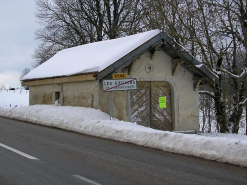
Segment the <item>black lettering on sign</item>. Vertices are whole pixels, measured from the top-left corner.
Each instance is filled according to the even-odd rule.
[[[124,73],[116,73],[112,75],[113,79],[120,79],[123,78],[121,79],[126,78],[126,74]]]

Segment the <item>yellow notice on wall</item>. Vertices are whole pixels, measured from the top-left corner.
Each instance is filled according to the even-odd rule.
[[[166,108],[166,97],[159,97],[159,108]]]

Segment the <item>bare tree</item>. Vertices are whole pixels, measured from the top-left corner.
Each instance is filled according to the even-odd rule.
[[[20,81],[28,72],[29,74],[30,70],[29,68],[25,68],[22,72],[20,76]]]
[[[143,7],[149,7],[145,9],[145,20],[143,23],[147,29],[152,29],[155,27],[163,30],[186,48],[188,52],[202,62],[214,73],[218,76],[221,82],[226,84],[223,89],[221,85],[211,84],[214,95],[213,97],[215,105],[215,109],[219,132],[228,132],[229,124],[233,124],[233,132],[237,132],[243,108],[242,102],[245,100],[246,96],[244,89],[246,89],[246,83],[245,79],[246,73],[246,52],[247,24],[246,1],[240,0],[157,0],[155,1],[144,1]],[[226,104],[226,102],[231,104]]]
[[[217,8],[216,15],[218,17],[218,21],[216,22],[219,27],[217,33],[221,39],[220,45],[222,45],[221,56],[223,59],[221,66],[217,66],[218,68],[217,70],[225,74],[225,76],[228,78],[223,80],[228,83],[228,87],[226,94],[230,95],[228,100],[232,103],[227,109],[228,120],[233,132],[236,133],[238,132],[239,124],[242,114],[244,104],[240,103],[246,99],[245,88],[246,90],[246,83],[245,79],[246,73],[246,67],[247,63],[246,59],[247,39],[246,35],[247,33],[247,28],[246,1],[240,0],[224,0],[220,1],[212,0],[206,3]],[[222,99],[225,100],[225,98]]]
[[[36,31],[36,36],[42,43],[37,47],[33,56],[36,61],[34,67],[44,62],[60,50],[97,41],[101,41],[105,39],[112,39],[136,33],[143,31],[140,27],[140,20],[143,15],[140,7],[141,0],[101,0],[103,1],[94,0],[36,0],[37,9],[36,16],[42,26],[42,28]]]

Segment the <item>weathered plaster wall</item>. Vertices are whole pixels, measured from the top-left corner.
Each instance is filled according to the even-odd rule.
[[[72,83],[56,84],[46,85],[34,86],[30,86],[30,96],[29,100],[30,105],[39,104],[54,104],[55,102],[55,92],[60,92],[60,104],[66,106],[74,106],[93,107],[97,109],[98,107],[98,90],[99,86],[97,81],[86,81],[82,82],[76,82]]]
[[[63,91],[62,89],[63,95],[63,105],[66,106],[72,105],[73,106],[79,106],[96,108],[97,110],[98,106],[98,93],[97,93],[99,88],[98,83],[97,81],[85,81],[83,82],[67,83],[63,84]]]
[[[29,105],[42,104],[55,104],[55,92],[61,91],[59,85],[55,84],[52,85],[48,85],[32,86],[28,87],[30,88],[29,95]]]
[[[127,92],[125,91],[113,91],[112,94],[113,104],[112,109],[113,107],[113,117],[115,117],[119,119],[119,120],[130,121],[128,120],[127,105]],[[110,102],[109,98],[110,96],[110,92],[103,92],[102,81],[98,83],[100,87],[99,90],[99,109],[106,113],[110,115]]]
[[[88,81],[68,83],[31,86],[30,87],[30,96],[29,100],[30,105],[41,104],[55,104],[55,92],[60,92],[60,104],[64,106],[75,106],[90,107],[101,110],[109,114],[110,114],[109,96],[109,92],[103,92],[102,82],[98,82],[96,80],[92,81]],[[127,108],[127,92],[123,91],[119,91],[117,92],[112,92],[113,98],[113,117],[120,119],[118,120],[123,120],[128,121]]]
[[[168,82],[172,90],[173,100],[173,115],[174,127],[176,131],[194,129],[199,130],[199,95],[198,90],[194,91],[193,75],[188,71],[181,66],[177,72],[176,75],[172,76],[172,58],[162,51],[156,51],[153,60],[150,59],[150,54],[151,53],[147,52],[134,62],[132,68],[131,73],[129,77],[133,78],[137,78],[138,81],[164,81]]]

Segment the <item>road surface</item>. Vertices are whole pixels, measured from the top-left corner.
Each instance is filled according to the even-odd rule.
[[[4,118],[0,118],[0,185],[7,185],[84,185],[160,185],[178,184],[189,185],[196,185],[200,184],[211,185],[242,185],[247,184],[247,168],[245,168],[224,163],[220,163],[183,155],[175,154],[158,150],[142,147],[131,144],[118,142],[106,139],[97,138],[63,130],[19,121]]]

